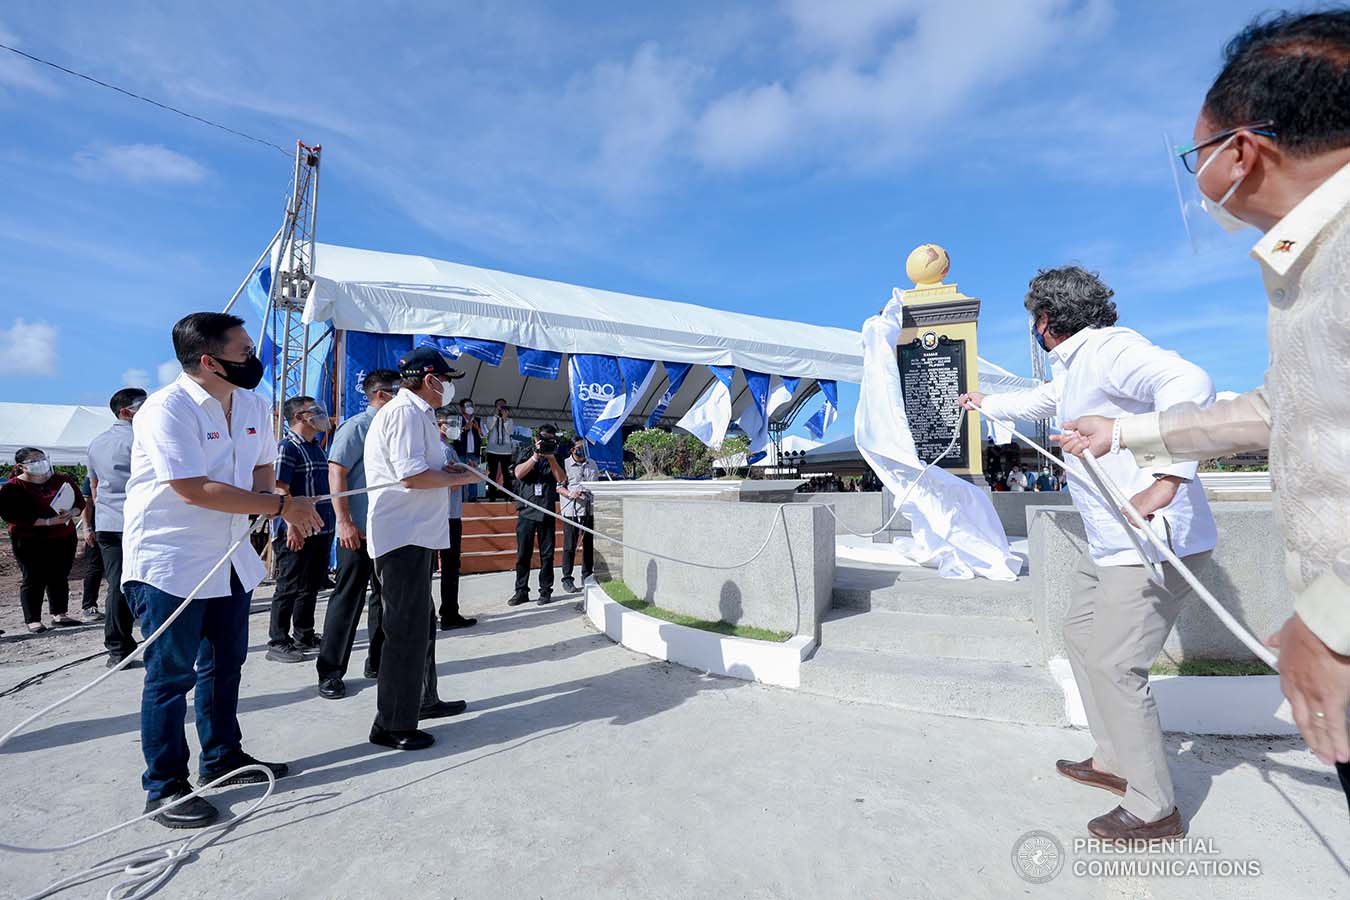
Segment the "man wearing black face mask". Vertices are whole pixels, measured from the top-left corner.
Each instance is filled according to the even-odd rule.
[[[281,516],[293,532],[308,537],[325,525],[312,500],[275,493],[275,448],[269,403],[253,391],[264,371],[240,318],[220,313],[193,313],[175,324],[172,343],[184,374],[149,397],[137,414],[125,500],[123,587],[145,635],[158,630],[195,590],[198,596],[146,650],[140,739],[147,767],[141,782],[147,793],[146,812],[159,811],[154,820],[170,828],[202,828],[217,819],[218,810],[200,795],[163,810],[189,793],[189,750],[184,731],[186,693],[194,689],[197,729],[201,744],[200,777],[204,783],[256,760],[242,750],[237,710],[241,668],[248,648],[247,619],[252,591],[266,574],[262,562],[247,539],[232,547],[249,532],[249,516]],[[239,784],[264,782],[263,774],[250,771],[225,783]],[[265,763],[279,778],[289,771],[283,763]],[[211,572],[229,550],[229,563]]]

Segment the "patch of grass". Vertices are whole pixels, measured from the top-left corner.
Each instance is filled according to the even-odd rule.
[[[1175,662],[1170,660],[1155,662],[1150,669],[1150,674],[1157,675],[1239,676],[1260,675],[1273,675],[1277,673],[1261,660],[1234,660],[1194,658]]]
[[[723,621],[709,621],[663,609],[648,603],[635,595],[622,581],[612,580],[599,583],[611,599],[627,608],[646,615],[676,624],[695,628],[727,636],[733,636],[771,642],[783,642],[792,637],[791,633],[734,624]]]

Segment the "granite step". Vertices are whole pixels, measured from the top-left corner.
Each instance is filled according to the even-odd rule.
[[[942,578],[933,570],[924,568],[871,566],[863,563],[849,563],[836,566],[831,605],[837,608],[955,616],[975,616],[1030,621],[1033,614],[1033,598],[1030,576],[1022,575],[1014,582],[998,582],[985,579],[959,580]]]
[[[1044,666],[1001,661],[957,659],[935,656],[914,656],[870,650],[822,645],[802,668],[800,690],[844,700],[872,703],[896,708],[961,717],[1047,725],[1067,725],[1063,694]]]
[[[999,617],[939,615],[878,610],[834,609],[821,621],[821,644],[832,649],[849,649],[905,655],[1010,662],[1021,664],[1040,664],[1042,654],[1040,638],[1032,622]]]

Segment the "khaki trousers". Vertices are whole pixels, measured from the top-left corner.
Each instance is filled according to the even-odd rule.
[[[1085,553],[1074,572],[1072,598],[1063,629],[1068,655],[1096,747],[1093,757],[1098,768],[1124,778],[1129,786],[1120,806],[1147,823],[1168,816],[1176,805],[1156,704],[1149,689],[1148,673],[1174,625],[1183,602],[1194,592],[1171,564],[1164,564],[1166,589],[1151,582],[1143,565],[1097,567]],[[1199,576],[1208,565],[1210,551],[1182,558],[1187,567]]]

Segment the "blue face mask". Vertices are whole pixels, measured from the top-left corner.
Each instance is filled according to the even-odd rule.
[[[1034,319],[1031,324],[1031,333],[1038,346],[1044,351],[1048,353],[1049,349],[1046,345],[1044,336],[1037,328]]]

